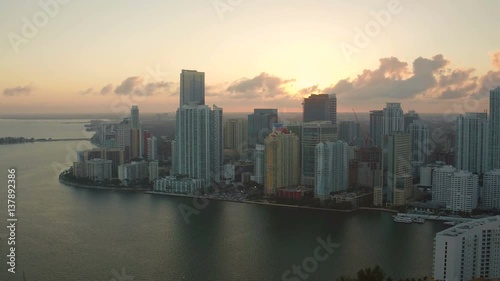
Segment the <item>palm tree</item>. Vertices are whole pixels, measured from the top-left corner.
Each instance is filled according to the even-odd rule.
[[[357,274],[358,278],[358,281],[384,281],[385,275],[385,274],[381,268],[378,265],[373,268],[368,268],[360,270]]]

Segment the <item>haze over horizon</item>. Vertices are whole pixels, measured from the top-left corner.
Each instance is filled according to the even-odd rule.
[[[178,107],[179,91],[179,74],[183,68],[206,72],[206,103],[219,105],[226,112],[250,112],[255,108],[277,108],[281,112],[300,112],[302,99],[310,94],[337,93],[339,112],[348,112],[353,108],[360,113],[383,108],[386,102],[401,102],[404,110],[413,109],[420,113],[443,112],[447,110],[457,113],[470,100],[479,101],[472,111],[486,111],[488,91],[500,85],[500,38],[494,34],[500,20],[496,14],[500,7],[500,3],[486,0],[478,1],[366,1],[352,2],[318,0],[313,3],[298,0],[256,1],[151,1],[144,3],[128,0],[119,2],[42,0],[39,5],[39,1],[0,2],[0,29],[4,39],[0,41],[0,70],[1,114],[62,113],[115,113],[132,104],[138,104],[143,112],[173,112]],[[48,21],[37,24],[45,14]],[[30,34],[28,24],[35,27]]]

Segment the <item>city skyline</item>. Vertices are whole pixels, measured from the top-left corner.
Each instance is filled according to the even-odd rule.
[[[300,112],[302,99],[311,94],[337,94],[339,102],[338,112],[348,112],[352,108],[366,113],[374,107],[381,107],[388,101],[413,105],[407,108],[423,113],[439,112],[443,107],[450,108],[450,102],[461,105],[464,100],[479,98],[476,112],[486,110],[488,91],[500,83],[500,39],[490,34],[489,29],[499,22],[494,13],[500,4],[491,1],[442,3],[426,1],[415,3],[402,0],[392,10],[385,1],[373,1],[358,5],[336,1],[323,1],[310,5],[297,1],[287,2],[280,22],[274,21],[274,16],[286,4],[281,2],[243,1],[232,6],[224,1],[218,1],[194,4],[156,2],[146,5],[125,1],[121,6],[93,1],[82,3],[70,1],[45,9],[37,3],[1,3],[0,15],[6,20],[1,28],[6,38],[0,42],[2,57],[0,84],[2,95],[0,110],[6,114],[90,112],[95,113],[110,112],[126,104],[139,104],[144,112],[175,112],[179,90],[178,74],[181,69],[195,69],[206,73],[206,103],[217,104],[230,112],[250,112],[253,107],[277,108],[281,112]],[[379,29],[374,36],[360,35],[356,32],[374,24]],[[47,14],[48,23],[35,25],[33,15]],[[459,21],[464,13],[474,25],[470,26]],[[435,43],[413,48],[415,42],[426,42],[431,40]],[[359,45],[355,38],[366,38],[368,43]],[[463,49],[464,38],[473,43]],[[34,26],[32,34],[28,33],[30,23]],[[330,12],[336,17],[324,17]],[[126,32],[135,32],[132,38]],[[443,29],[434,28],[435,23]],[[198,17],[196,22],[189,20]]]

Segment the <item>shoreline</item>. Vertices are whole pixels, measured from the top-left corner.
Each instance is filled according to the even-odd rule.
[[[73,183],[65,180],[59,177],[59,182],[65,185],[80,188],[86,188],[93,189],[114,191],[135,192],[140,192],[146,194],[165,196],[175,197],[192,198],[200,198],[219,201],[248,204],[270,206],[311,210],[326,211],[334,212],[349,213],[361,210],[366,210],[384,212],[398,213],[398,211],[394,210],[378,208],[366,207],[360,207],[353,209],[346,210],[338,209],[333,209],[317,207],[313,207],[293,205],[282,204],[276,203],[270,203],[254,201],[246,200],[236,200],[216,198],[205,196],[188,195],[184,194],[167,193],[152,191],[148,189],[119,188],[115,187],[91,186],[83,184]]]
[[[136,192],[144,192],[149,190],[147,189],[142,189],[126,188],[114,187],[96,186],[92,186],[83,184],[75,183],[59,178],[59,182],[65,185],[73,187],[82,188],[95,189],[102,190],[117,191]]]

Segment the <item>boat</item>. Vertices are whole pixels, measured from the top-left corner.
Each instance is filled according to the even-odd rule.
[[[400,223],[412,223],[412,219],[411,218],[407,216],[397,215],[398,216],[394,216],[394,221]]]
[[[453,226],[456,225],[456,222],[452,221],[447,221],[445,222],[444,223],[444,224]]]
[[[421,223],[425,223],[425,219],[424,218],[416,217],[418,218],[414,218],[413,221],[413,222],[423,224]]]

